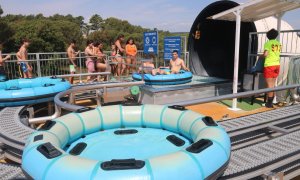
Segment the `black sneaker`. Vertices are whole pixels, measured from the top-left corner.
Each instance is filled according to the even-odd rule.
[[[267,103],[266,102],[265,107],[270,108],[274,108],[272,103]]]

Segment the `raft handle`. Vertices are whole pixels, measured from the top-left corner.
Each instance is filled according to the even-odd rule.
[[[63,153],[61,152],[57,149],[49,142],[46,143],[42,144],[37,147],[37,150],[42,154],[48,159],[52,159],[61,155]]]
[[[202,139],[200,140],[195,143],[194,143],[190,146],[186,148],[187,151],[193,153],[199,153],[201,152],[213,144],[212,141],[206,139]]]
[[[49,120],[47,121],[46,121],[44,125],[39,129],[37,130],[40,131],[45,130],[49,130],[57,123],[54,121]]]
[[[53,75],[55,76],[50,77],[50,79],[57,79],[57,76]]]
[[[182,111],[188,110],[183,106],[178,105],[174,105],[172,106],[168,106],[168,108]]]
[[[140,169],[144,167],[145,163],[145,162],[141,160],[129,159],[114,159],[110,161],[108,161],[101,163],[101,168],[104,170],[121,170],[136,169]]]
[[[11,90],[21,90],[22,88],[16,86],[12,86],[4,90],[8,90],[6,91]]]
[[[138,133],[138,131],[134,129],[128,129],[124,130],[118,130],[114,131],[114,134],[119,135],[123,135],[134,134]]]
[[[76,109],[76,113],[81,113],[89,111],[94,109],[95,108],[88,107],[85,107],[81,108],[77,110]]]
[[[73,155],[77,156],[75,155],[80,155],[87,146],[87,144],[83,142],[76,144],[69,152],[69,154]]]
[[[40,141],[38,140],[43,140],[43,135],[41,134],[39,135],[38,135],[34,137],[34,141],[32,142]]]
[[[178,147],[183,146],[185,143],[185,141],[181,139],[174,135],[168,135],[166,139],[173,144]]]
[[[56,84],[47,83],[42,86],[45,87],[54,86]]]
[[[202,120],[207,126],[218,126],[216,122],[211,118],[213,117],[205,116],[207,117],[203,117]]]

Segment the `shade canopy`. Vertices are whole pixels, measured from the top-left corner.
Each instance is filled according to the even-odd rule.
[[[265,18],[276,15],[279,15],[284,13],[295,9],[300,8],[300,1],[298,0],[251,0],[241,5],[209,17],[209,19],[223,20],[232,21],[236,21],[236,16],[235,12],[239,11],[237,10],[242,10],[240,16],[241,14],[241,21],[246,22],[252,22]]]

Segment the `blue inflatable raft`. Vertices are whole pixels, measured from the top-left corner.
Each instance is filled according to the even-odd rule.
[[[180,73],[176,74],[161,75],[157,75],[153,76],[152,74],[144,74],[144,80],[146,85],[170,85],[183,84],[188,83],[192,81],[192,73],[188,71],[180,70]],[[142,79],[142,74],[138,73],[133,73],[132,78],[136,81],[141,81]],[[165,71],[169,71],[170,73],[170,69],[164,69]]]
[[[229,137],[223,128],[216,123],[209,117],[205,117],[199,114],[179,106],[144,105],[140,106],[129,106],[113,105],[115,106],[99,107],[93,110],[83,109],[76,113],[72,113],[47,122],[43,127],[30,136],[23,151],[22,162],[22,168],[29,178],[46,180],[84,179],[103,179],[107,180],[114,179],[143,179],[164,180],[168,179],[177,180],[187,180],[214,179],[220,176],[227,167],[230,157],[230,150],[231,146]]]
[[[44,77],[39,78],[27,79],[17,79],[6,81],[0,82],[0,107],[17,106],[23,105],[34,104],[53,100],[54,96],[59,92],[64,91],[70,88],[71,86],[69,82],[63,79],[52,77],[53,78]]]

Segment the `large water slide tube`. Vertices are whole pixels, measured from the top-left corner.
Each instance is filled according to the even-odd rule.
[[[193,73],[197,75],[223,78],[228,79],[232,79],[234,70],[234,59],[235,37],[235,21],[210,20],[206,18],[239,5],[238,3],[231,1],[217,1],[204,8],[196,18],[191,28],[189,36],[188,47],[190,54],[190,68]],[[244,71],[247,67],[249,36],[249,32],[264,32],[277,27],[277,21],[275,17],[271,17],[254,22],[242,22],[241,27],[240,52],[239,63],[239,70],[240,72]],[[256,41],[252,42],[252,50],[254,53],[263,46],[264,42],[259,42],[263,39],[256,39]],[[281,26],[282,30],[294,30],[287,22],[282,21]]]

